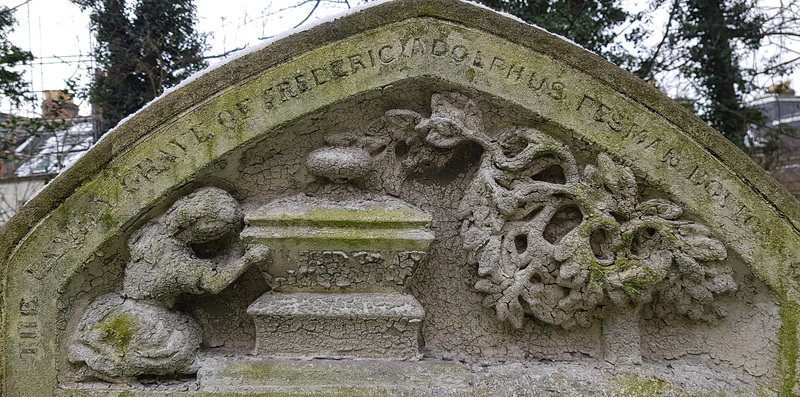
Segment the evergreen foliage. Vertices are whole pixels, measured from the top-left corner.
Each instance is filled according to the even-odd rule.
[[[22,78],[22,72],[14,71],[13,68],[23,65],[33,60],[32,54],[12,44],[8,39],[8,35],[13,29],[16,20],[13,15],[13,9],[5,6],[0,6],[0,94],[14,105],[18,105],[24,100],[29,91],[26,83]]]
[[[633,56],[629,54],[616,42],[617,34],[615,29],[629,19],[638,17],[630,14],[622,8],[620,0],[477,0],[487,6],[516,16],[525,21],[541,27],[551,32],[567,38],[587,49],[602,55],[614,63],[622,65],[634,62]],[[625,35],[627,39],[636,42],[641,38],[641,33],[638,29]]]
[[[121,119],[134,112],[162,93],[164,89],[175,85],[192,73],[206,66],[202,54],[205,44],[205,37],[194,30],[195,8],[191,0],[139,0],[132,4],[123,0],[70,0],[86,9],[91,9],[91,23],[96,35],[97,44],[94,55],[99,66],[89,93],[93,105],[101,109],[107,129],[117,124]]]
[[[676,47],[686,49],[685,60],[682,70],[685,76],[698,82],[700,93],[704,99],[704,111],[700,114],[709,124],[742,149],[746,149],[747,131],[754,124],[763,124],[765,119],[759,110],[745,107],[743,96],[757,89],[748,79],[755,71],[742,66],[742,54],[758,49],[763,38],[764,16],[756,12],[755,4],[749,0],[685,0],[680,11],[681,26],[673,40]]]
[[[478,0],[485,5],[514,15],[524,20],[566,37],[628,70],[644,80],[654,81],[659,74],[668,71],[677,71],[694,86],[695,98],[684,96],[679,99],[692,104],[691,109],[740,148],[748,150],[748,129],[763,124],[765,119],[759,110],[746,107],[744,96],[759,89],[751,82],[760,71],[743,66],[744,55],[752,55],[764,44],[766,35],[764,26],[768,22],[755,0],[651,0],[644,14],[666,5],[670,13],[661,42],[651,48],[644,48],[641,43],[648,33],[642,27],[629,29],[624,38],[638,53],[632,54],[621,47],[623,25],[646,19],[646,15],[627,12],[618,0]],[[785,74],[792,69],[782,64],[782,70]]]

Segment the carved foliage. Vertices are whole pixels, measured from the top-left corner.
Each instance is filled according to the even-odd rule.
[[[477,174],[460,204],[461,234],[472,264],[477,264],[480,279],[474,287],[485,295],[484,304],[495,309],[499,319],[508,321],[517,328],[521,327],[526,314],[544,322],[568,329],[578,326],[589,327],[603,305],[639,308],[644,304],[654,303],[657,315],[672,311],[696,320],[712,321],[726,313],[715,301],[717,295],[736,290],[731,269],[712,263],[726,258],[725,246],[711,236],[710,229],[682,218],[683,208],[674,202],[660,198],[640,200],[637,180],[630,168],[618,164],[606,154],[598,154],[594,163],[580,170],[570,150],[554,138],[532,128],[508,128],[490,136],[484,132],[480,112],[472,99],[457,93],[433,94],[430,118],[408,110],[392,110],[386,113],[387,141],[372,145],[383,147],[402,130],[415,132],[403,137],[405,145],[419,147],[416,157],[425,156],[425,144],[441,149],[451,148],[467,139],[477,143],[485,149]],[[411,168],[410,161],[403,168]]]

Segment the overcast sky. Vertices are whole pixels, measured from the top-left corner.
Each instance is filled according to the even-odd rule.
[[[89,71],[92,67],[91,51],[93,38],[89,29],[89,14],[67,0],[0,0],[0,5],[17,7],[14,15],[18,22],[10,37],[12,43],[33,53],[36,58],[32,65],[25,68],[25,78],[32,82],[34,91],[63,89],[67,79],[75,79],[81,86],[89,83]],[[207,33],[208,55],[214,55],[256,44],[264,37],[268,37],[292,28],[304,19],[313,6],[310,2],[295,10],[280,12],[282,5],[296,3],[288,0],[195,0],[198,13],[197,31]],[[343,3],[339,4],[322,2],[308,23],[328,15],[345,11],[348,7]],[[88,103],[81,103],[81,114],[87,115],[91,112]],[[0,103],[0,112],[10,112],[10,104]],[[350,0],[353,5],[359,1]]]
[[[63,89],[66,79],[73,79],[83,86],[89,83],[89,71],[93,66],[91,60],[92,37],[89,27],[89,14],[67,0],[0,0],[0,5],[17,7],[15,14],[18,24],[10,36],[12,43],[32,52],[36,59],[25,71],[25,77],[31,81],[35,91]],[[199,19],[197,26],[198,31],[207,33],[209,48],[206,55],[214,55],[256,44],[262,39],[292,28],[303,20],[313,7],[315,2],[309,2],[301,7],[290,11],[278,12],[281,8],[298,2],[295,0],[195,0]],[[322,2],[308,23],[320,18],[346,10],[347,6],[342,3]],[[800,70],[792,76],[793,87],[800,88]],[[81,106],[81,114],[86,115],[90,113],[89,104],[78,102]],[[0,112],[10,112],[10,104],[0,102]],[[364,0],[350,0],[350,4],[354,5]]]

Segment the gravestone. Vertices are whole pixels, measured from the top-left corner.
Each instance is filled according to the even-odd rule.
[[[57,178],[8,223],[2,233],[2,393],[7,396],[526,395],[792,395],[798,393],[800,206],[791,196],[720,135],[653,88],[567,41],[489,10],[458,1],[400,0],[379,4],[295,34],[221,65],[156,101],[118,127],[71,168]]]

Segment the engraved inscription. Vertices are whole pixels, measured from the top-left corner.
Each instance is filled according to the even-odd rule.
[[[697,168],[680,149],[671,147],[660,138],[654,136],[631,116],[592,93],[573,91],[555,76],[515,59],[507,54],[499,54],[470,42],[457,41],[449,37],[439,38],[414,37],[404,40],[376,44],[359,52],[345,53],[333,59],[320,60],[305,70],[301,69],[280,78],[261,90],[260,98],[247,98],[216,114],[216,122],[228,131],[242,128],[246,119],[252,116],[254,107],[269,111],[299,98],[323,85],[368,71],[383,73],[393,69],[387,68],[400,61],[427,58],[443,60],[458,66],[468,66],[464,73],[475,84],[492,84],[496,82],[524,87],[533,97],[562,102],[572,98],[576,110],[605,127],[609,132],[621,134],[623,138],[660,159],[665,165],[676,170],[687,179],[706,191],[720,207],[733,207],[737,225],[759,222],[744,205],[738,202],[724,186]],[[213,133],[200,125],[191,128],[158,151],[158,155],[142,160],[121,182],[127,192],[136,192],[142,182],[148,181],[172,168],[192,145],[205,142],[213,138]]]
[[[265,88],[262,92],[264,108],[270,110],[281,104],[297,98],[302,94],[332,81],[354,75],[364,70],[378,68],[378,73],[383,73],[381,66],[388,66],[404,59],[416,59],[424,57],[430,57],[447,60],[456,65],[469,65],[468,75],[476,70],[486,73],[494,80],[512,84],[525,84],[532,94],[549,98],[556,101],[564,100],[566,92],[566,84],[527,65],[512,62],[505,56],[490,54],[484,50],[478,50],[467,45],[450,43],[446,40],[415,37],[404,42],[388,43],[357,53],[348,54],[336,59],[324,61],[309,69],[297,71],[293,76],[287,76],[277,79],[278,83]]]
[[[758,224],[760,220],[752,214],[752,210],[735,197],[727,187],[719,181],[718,177],[711,175],[699,166],[691,161],[687,149],[681,149],[669,146],[661,137],[655,136],[631,117],[601,100],[585,93],[575,110],[590,116],[593,121],[603,124],[611,133],[621,133],[623,138],[636,147],[641,149],[660,159],[662,163],[675,170],[686,179],[707,193],[719,207],[733,209],[733,221],[740,226]]]
[[[179,134],[166,145],[158,150],[156,155],[145,159],[136,164],[130,172],[123,176],[121,183],[124,190],[130,193],[138,191],[142,182],[151,180],[158,175],[169,170],[187,153],[187,149],[210,140],[214,138],[214,134],[201,124],[200,125],[189,127],[187,131]],[[245,115],[247,110],[247,103],[244,101],[237,104],[235,109],[231,111],[227,110],[220,112],[218,116],[219,124],[227,128],[235,128],[240,121],[241,115]]]
[[[429,57],[446,60],[456,65],[469,66],[467,77],[479,71],[494,80],[508,84],[524,84],[532,95],[556,101],[565,100],[567,88],[564,83],[529,66],[511,61],[507,57],[472,48],[470,44],[451,43],[447,40],[416,37],[403,41],[381,44],[360,52],[345,54],[334,59],[325,60],[305,70],[299,70],[290,75],[279,77],[277,82],[261,90],[260,99],[245,98],[227,109],[221,110],[213,116],[217,124],[228,131],[240,130],[245,124],[246,119],[252,116],[254,106],[269,111],[287,102],[297,99],[319,86],[373,69],[381,73],[385,71],[382,67],[389,66],[403,59],[414,59]],[[142,183],[150,181],[169,170],[186,154],[187,148],[213,139],[215,134],[201,124],[190,127],[164,147],[157,149],[157,154],[139,162],[120,179],[123,189],[130,193],[138,191]],[[476,82],[489,80],[476,78]]]
[[[40,305],[38,297],[33,296],[20,298],[19,309],[20,319],[18,323],[17,335],[19,339],[18,343],[19,355],[20,359],[28,361],[34,361],[38,359],[38,349],[36,341],[39,335],[39,321],[38,317],[40,309]]]

